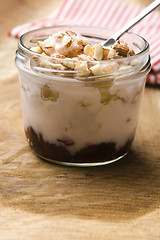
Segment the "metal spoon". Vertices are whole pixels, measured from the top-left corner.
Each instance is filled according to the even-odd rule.
[[[109,47],[115,43],[121,36],[136,24],[151,12],[156,8],[159,6],[160,6],[160,0],[156,0],[149,5],[138,15],[134,18],[121,29],[109,38],[103,45],[103,46],[108,47]]]

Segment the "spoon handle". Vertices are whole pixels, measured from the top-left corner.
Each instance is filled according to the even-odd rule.
[[[137,23],[141,20],[156,8],[160,5],[160,0],[155,0],[138,15],[130,21],[121,29],[112,36],[112,38],[115,38],[113,39],[118,40],[124,32],[126,32],[131,28]]]

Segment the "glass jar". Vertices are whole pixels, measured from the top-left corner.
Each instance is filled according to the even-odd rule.
[[[139,114],[140,105],[145,84],[146,76],[150,69],[149,45],[144,39],[139,36],[132,33],[127,33],[120,39],[125,42],[134,50],[136,54],[129,57],[119,58],[112,60],[103,60],[98,62],[101,66],[113,69],[107,73],[94,76],[85,76],[79,71],[72,70],[66,71],[53,69],[46,65],[42,66],[37,65],[37,61],[44,61],[48,59],[54,63],[63,60],[58,58],[54,59],[48,56],[32,52],[30,48],[35,46],[37,41],[46,39],[49,36],[56,32],[70,30],[82,36],[86,36],[93,42],[105,40],[115,32],[115,30],[105,28],[73,26],[59,26],[55,27],[39,29],[28,32],[19,38],[18,45],[18,50],[16,53],[16,62],[19,72],[19,78],[21,91],[25,132],[29,143],[35,154],[41,158],[59,164],[75,166],[95,166],[107,164],[118,160],[124,156],[129,150],[134,138]],[[73,64],[74,60],[70,58],[69,63]],[[97,64],[97,61],[93,61],[92,65]],[[120,67],[117,71],[117,63]]]

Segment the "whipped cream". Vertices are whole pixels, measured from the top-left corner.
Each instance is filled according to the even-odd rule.
[[[40,84],[34,81],[30,84],[31,76],[21,73],[20,75],[23,79],[22,97],[24,116],[25,129],[31,126],[38,133],[42,134],[44,140],[50,143],[53,143],[57,145],[64,145],[71,154],[75,154],[86,146],[102,143],[115,142],[117,150],[122,147],[128,140],[134,137],[136,127],[138,118],[142,92],[144,78],[140,78],[136,84],[123,87],[113,85],[112,87],[108,88],[104,94],[105,97],[102,99],[101,90],[104,90],[97,87],[75,86],[64,86],[61,84],[53,87],[51,83],[47,85],[48,93],[44,94],[45,85],[40,89]],[[71,146],[67,146],[58,140],[66,141],[71,140],[75,143]]]

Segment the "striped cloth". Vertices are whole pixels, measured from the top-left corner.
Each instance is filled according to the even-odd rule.
[[[18,37],[24,33],[30,30],[43,27],[49,27],[55,25],[67,24],[74,25],[81,25],[104,26],[116,28],[120,28],[125,25],[125,23],[139,14],[143,7],[138,6],[130,3],[131,4],[118,0],[68,0],[64,0],[60,7],[51,13],[47,18],[37,22],[23,24],[14,28],[9,31],[9,36]],[[148,75],[147,80],[148,84],[160,85],[160,12],[157,10],[155,10],[140,22],[140,23],[133,27],[131,31],[142,36],[149,42],[150,46],[151,63],[152,67],[151,71]]]

